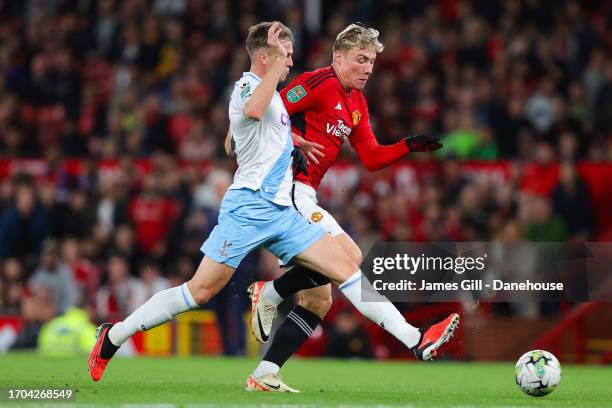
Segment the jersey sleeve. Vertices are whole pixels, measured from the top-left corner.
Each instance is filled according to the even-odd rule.
[[[248,75],[244,75],[236,84],[235,89],[232,95],[232,98],[235,99],[236,105],[239,110],[242,111],[246,103],[251,97],[255,88],[256,88],[260,82]]]
[[[363,100],[361,117],[359,122],[353,131],[349,139],[360,160],[367,169],[371,171],[379,170],[388,166],[396,162],[410,152],[404,140],[402,140],[392,145],[380,145],[372,131],[369,119],[369,114],[365,100]]]
[[[244,107],[246,103],[251,97],[255,88],[259,85],[259,81],[249,75],[244,75],[240,80],[236,82],[230,98],[229,109],[230,127],[232,130],[232,134],[235,135],[236,130],[235,126],[247,126],[256,122],[244,114]]]
[[[297,113],[310,109],[318,102],[318,94],[312,90],[305,82],[307,75],[302,74],[280,91],[280,95],[287,110],[289,115],[292,116]]]

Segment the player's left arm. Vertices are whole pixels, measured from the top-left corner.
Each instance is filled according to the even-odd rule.
[[[225,152],[228,157],[234,157],[235,159],[235,146],[234,146],[231,132],[231,128],[228,128],[228,131],[224,142],[224,146]]]
[[[364,166],[371,171],[379,170],[388,166],[398,161],[408,153],[413,152],[425,152],[437,150],[443,146],[437,137],[422,135],[407,137],[392,145],[380,145],[372,131],[369,121],[369,115],[365,106],[365,113],[359,124],[355,128],[349,139],[352,145]]]

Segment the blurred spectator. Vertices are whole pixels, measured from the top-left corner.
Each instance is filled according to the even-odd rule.
[[[560,179],[553,192],[552,198],[553,202],[554,212],[565,220],[569,237],[572,241],[588,241],[592,234],[593,224],[592,218],[593,212],[586,185],[579,175],[574,163],[565,160],[560,167]]]
[[[132,311],[129,307],[133,306],[132,299],[135,295],[139,284],[135,278],[130,277],[129,272],[128,265],[125,259],[119,256],[111,256],[108,261],[107,272],[108,282],[101,287],[98,292],[96,302],[97,315],[100,320],[113,322],[120,321]]]
[[[536,242],[563,242],[567,240],[567,228],[564,220],[552,212],[552,203],[545,197],[533,195],[524,195],[521,206],[526,227],[525,235],[528,240]]]
[[[0,285],[0,310],[3,310],[8,313],[15,313],[19,311],[24,288],[24,284],[25,276],[22,264],[20,262],[17,258],[8,258],[1,264]]]
[[[326,354],[331,357],[342,358],[373,358],[373,354],[367,334],[362,326],[359,318],[350,310],[345,310],[338,313],[333,326],[331,327]]]
[[[140,267],[140,279],[135,281],[134,290],[130,297],[129,313],[134,311],[156,293],[162,290],[170,287],[169,281],[163,277],[159,268],[157,265],[150,261],[144,261]]]
[[[179,157],[191,162],[200,162],[211,159],[215,153],[216,146],[214,138],[206,137],[205,130],[205,125],[202,120],[197,120],[192,126],[184,141],[180,144],[179,151]]]
[[[544,78],[540,84],[538,89],[527,102],[525,109],[525,113],[527,118],[539,133],[544,134],[552,127],[555,119],[554,98],[555,82],[550,78]]]
[[[73,307],[68,308],[65,313],[55,318],[44,324],[41,328],[38,340],[38,351],[44,355],[62,356],[79,355],[84,355],[88,354],[95,343],[96,339],[96,327],[92,322],[95,318],[95,308],[89,305],[84,309]]]
[[[53,213],[53,220],[55,225],[54,232],[54,236],[61,238],[68,236],[76,237],[81,239],[91,235],[95,221],[95,208],[88,205],[88,198],[84,190],[75,188],[67,192],[67,201],[64,203],[57,203]]]
[[[80,295],[76,285],[72,270],[67,265],[62,262],[59,244],[56,240],[49,239],[44,242],[39,265],[38,265],[28,283],[31,290],[35,292],[45,289],[48,290],[54,305],[56,313],[61,314],[69,307],[74,306],[78,300]]]
[[[42,242],[49,234],[49,222],[46,214],[42,207],[38,204],[33,185],[27,181],[18,181],[15,190],[15,202],[3,212],[0,218],[0,258],[11,256],[23,259],[28,266],[32,265],[33,259],[40,251]]]
[[[37,346],[39,333],[43,324],[51,320],[57,315],[53,296],[50,287],[42,286],[23,296],[21,303],[21,318],[23,323],[22,327],[10,347],[12,349],[32,349]]]
[[[153,256],[160,257],[164,255],[167,247],[166,237],[171,228],[173,221],[178,217],[178,204],[172,199],[163,196],[160,184],[159,176],[153,175],[146,176],[141,194],[134,198],[130,204],[129,210],[130,220],[135,224],[136,239],[142,251]]]
[[[137,276],[138,272],[138,268],[141,261],[142,254],[136,242],[133,229],[130,225],[124,224],[117,227],[114,232],[112,246],[112,253],[123,258],[128,262],[130,273],[133,276]]]
[[[68,237],[63,241],[62,248],[62,254],[63,260],[66,264],[73,272],[74,280],[78,288],[78,292],[83,294],[82,297],[86,299],[94,298],[100,281],[100,271],[98,267],[83,255],[82,250],[82,242],[73,237]]]

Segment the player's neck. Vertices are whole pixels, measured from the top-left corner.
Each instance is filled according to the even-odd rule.
[[[263,78],[266,72],[265,67],[262,66],[257,64],[252,64],[249,71],[254,74],[258,76],[259,78]]]
[[[344,89],[347,94],[349,94],[350,93],[352,88],[348,85],[346,85],[350,82],[345,78],[342,76],[340,71],[335,64],[336,63],[332,63],[332,68],[334,71],[340,83]]]

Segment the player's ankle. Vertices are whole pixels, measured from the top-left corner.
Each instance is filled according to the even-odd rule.
[[[264,284],[261,295],[266,301],[268,303],[278,306],[284,299],[278,292],[274,286],[274,281],[269,281]]]
[[[104,359],[108,359],[112,358],[120,346],[118,346],[112,343],[109,336],[109,331],[107,331],[104,335],[100,351],[100,357]]]
[[[119,322],[114,324],[107,333],[106,337],[108,337],[109,342],[114,346],[118,348],[130,337],[125,328],[123,322]]]
[[[276,374],[280,371],[280,367],[276,364],[270,361],[262,360],[258,366],[251,375],[255,378],[259,378],[266,375],[271,374]]]

